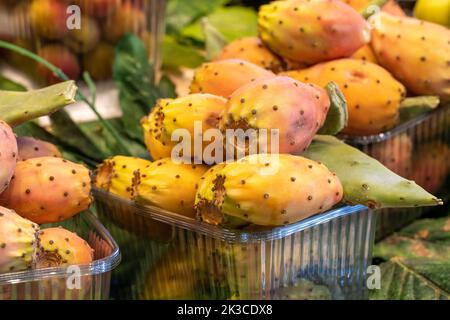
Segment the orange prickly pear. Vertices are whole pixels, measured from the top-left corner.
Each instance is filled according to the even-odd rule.
[[[413,93],[419,95],[436,95],[445,101],[450,99],[450,29],[440,25],[407,17],[397,17],[381,12],[371,17],[370,21],[373,27],[372,38],[372,46],[379,63],[387,69]]]
[[[235,59],[227,59],[203,64],[202,66],[197,69],[190,87],[192,93],[209,93],[227,98],[237,89],[246,84],[257,79],[276,76],[273,73],[252,63],[243,60]]]
[[[284,58],[309,65],[328,60],[350,56],[361,47],[370,41],[370,30],[369,25],[359,13],[346,4],[338,0],[316,0],[312,1],[296,0],[288,1],[274,1],[266,5],[261,6],[258,16],[259,32],[261,39],[271,50]]]
[[[282,63],[281,59],[267,48],[258,37],[246,37],[244,38],[238,39],[225,46],[214,60],[239,59],[247,61],[274,72],[278,72],[282,70]]]
[[[339,85],[347,101],[349,116],[348,126],[344,129],[344,133],[355,135],[364,135],[380,133],[389,129],[396,125],[398,121],[400,103],[403,99],[405,92],[403,85],[393,78],[390,73],[378,65],[368,62],[352,59],[341,59],[316,65],[308,69],[286,72],[285,74],[300,81],[309,82],[316,84],[320,86],[325,86],[328,82],[333,81]],[[376,96],[372,92],[377,92]]]
[[[376,56],[375,55],[372,48],[371,49],[370,45],[365,45],[362,47],[351,56],[352,59],[356,59],[371,62],[377,64]]]

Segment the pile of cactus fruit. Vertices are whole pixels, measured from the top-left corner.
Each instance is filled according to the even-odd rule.
[[[40,90],[25,92],[0,91],[0,274],[52,267],[61,267],[78,264],[90,264],[93,260],[93,251],[87,242],[74,233],[61,227],[45,228],[39,225],[51,223],[60,223],[87,209],[92,203],[90,174],[88,169],[83,166],[63,159],[57,147],[47,142],[28,137],[16,137],[11,127],[35,118],[54,112],[67,105],[74,102],[75,94],[77,89],[73,81],[67,81]]]
[[[447,28],[408,17],[394,1],[388,1],[379,12],[366,19],[367,13],[364,9],[371,1],[352,2],[335,0],[289,0],[272,2],[261,7],[258,14],[259,36],[239,39],[226,45],[216,57],[195,70],[188,95],[172,99],[160,99],[147,117],[141,121],[147,148],[153,161],[119,156],[107,160],[98,167],[95,183],[96,187],[144,205],[156,207],[215,225],[233,228],[244,228],[251,225],[280,226],[294,223],[342,204],[362,204],[372,208],[416,207],[441,205],[442,201],[408,178],[413,176],[408,153],[391,154],[394,160],[377,157],[382,163],[341,141],[332,135],[358,136],[379,134],[398,126],[402,107],[411,103],[411,95],[433,95],[428,100],[435,106],[439,100],[448,101],[450,72],[448,61],[450,55],[449,32]],[[214,161],[198,160],[197,155],[209,150],[212,137],[195,130],[195,123],[201,122],[203,130],[212,128],[223,134],[228,130],[278,130],[276,151],[270,147],[253,149],[224,141],[224,151],[215,153]],[[181,129],[188,133],[191,141],[183,141],[192,148],[179,149],[179,137],[175,134]],[[412,152],[405,137],[391,143],[394,149],[399,145]],[[448,172],[448,164],[443,164],[440,174],[445,177]],[[195,145],[194,141],[199,135],[202,143]],[[264,172],[274,166],[276,170],[269,174]]]

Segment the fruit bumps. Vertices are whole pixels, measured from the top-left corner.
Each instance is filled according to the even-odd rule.
[[[264,43],[273,51],[279,55],[293,61],[308,65],[314,64],[323,61],[350,56],[361,47],[370,41],[370,32],[368,24],[359,13],[349,6],[337,0],[316,0],[312,1],[296,0],[289,1],[275,1],[261,7],[258,16],[259,34]]]
[[[76,164],[63,159],[51,157],[41,157],[18,162],[13,178],[9,186],[0,196],[0,205],[13,209],[21,216],[39,224],[56,222],[65,220],[82,211],[88,208],[92,200],[90,195],[91,183],[88,169],[81,165]]]
[[[284,154],[250,155],[235,162],[224,165],[215,172],[209,172],[207,178],[200,184],[196,200],[197,217],[210,224],[240,227],[250,224],[273,226],[290,224],[327,210],[340,201],[343,195],[342,186],[338,178],[322,164],[302,157]]]

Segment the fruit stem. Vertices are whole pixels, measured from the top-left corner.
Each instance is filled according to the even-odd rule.
[[[70,80],[64,72],[46,60],[30,51],[18,46],[8,42],[0,40],[0,48],[2,48],[10,50],[25,56],[43,65],[53,72],[58,77],[63,80]],[[103,118],[97,110],[94,104],[92,104],[82,92],[78,90],[77,95],[78,100],[81,100],[87,104],[97,117],[101,125],[111,133],[111,134],[116,140],[120,148],[124,153],[125,151],[127,155],[131,155],[131,153],[127,146],[123,141],[120,135],[116,129],[109,123]]]

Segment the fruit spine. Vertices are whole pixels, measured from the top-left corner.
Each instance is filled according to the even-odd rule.
[[[450,51],[450,30],[445,27],[413,18],[405,17],[396,17],[382,12],[371,17],[370,21],[373,27],[371,43],[379,63],[387,69],[413,93],[419,95],[438,95],[444,100],[450,100],[450,67],[449,63]]]
[[[349,6],[337,0],[316,0],[312,1],[296,0],[288,1],[275,1],[261,7],[258,16],[259,34],[264,43],[274,52],[287,59],[309,65],[328,60],[350,56],[361,47],[370,41],[370,30],[368,24],[359,13]]]
[[[279,153],[286,153],[300,152],[306,149],[315,134],[323,124],[330,105],[330,100],[325,90],[312,85],[308,85],[284,76],[258,80],[242,87],[233,93],[227,104],[227,109],[220,124],[221,130],[232,129],[257,129],[278,130],[278,139],[274,142],[279,144]],[[268,146],[267,150],[259,150],[259,153],[275,151],[270,148],[272,144],[270,137],[271,132],[267,132]]]
[[[0,194],[6,189],[9,184],[14,172],[16,166],[18,150],[16,138],[10,126],[6,123],[0,120]]]
[[[196,201],[197,216],[210,224],[240,227],[250,224],[271,226],[291,224],[315,214],[326,211],[341,200],[343,195],[342,186],[338,178],[322,164],[302,157],[284,154],[259,154],[245,157],[235,162],[227,164],[214,173],[209,172],[208,177],[200,184]]]
[[[31,268],[33,256],[37,245],[37,235],[39,230],[39,226],[26,219],[21,217],[13,211],[3,207],[0,207],[0,274],[4,273],[22,271]]]
[[[91,183],[88,169],[81,165],[75,164],[63,159],[51,157],[42,157],[19,162],[17,164],[14,176],[9,186],[0,196],[0,205],[13,209],[20,215],[38,224],[49,223],[65,220],[82,211],[88,208],[92,201],[90,194]]]

